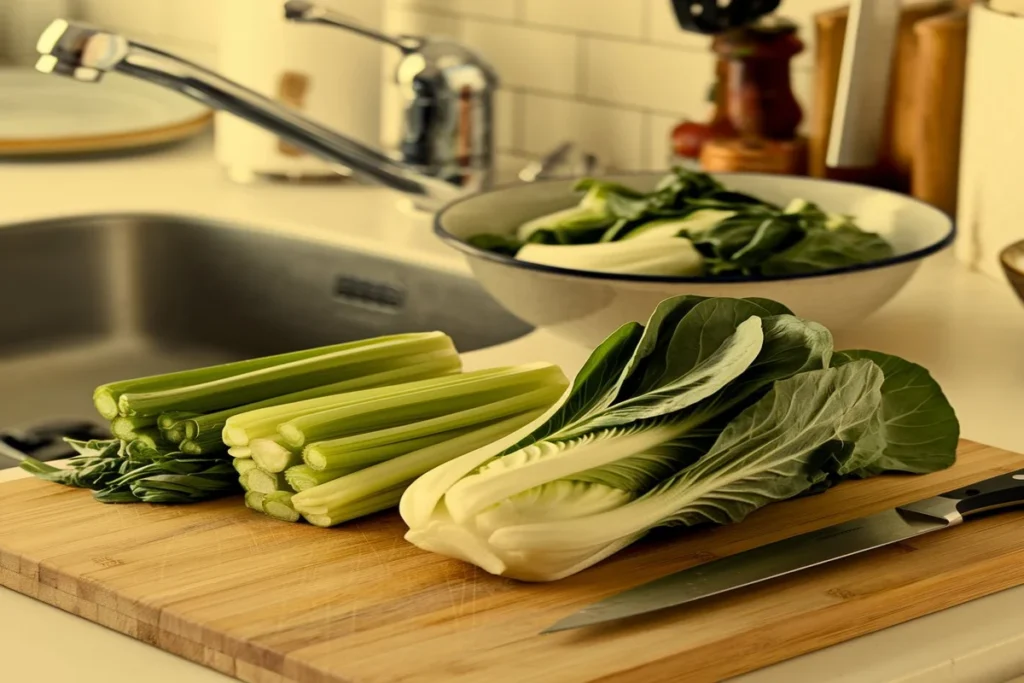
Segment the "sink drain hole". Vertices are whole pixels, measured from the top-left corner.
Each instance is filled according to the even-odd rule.
[[[348,303],[378,310],[397,311],[405,305],[406,293],[404,289],[387,284],[348,276],[339,276],[335,279],[334,288],[334,296]]]

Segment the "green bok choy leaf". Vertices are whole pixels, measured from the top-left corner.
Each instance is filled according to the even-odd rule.
[[[441,465],[414,481],[401,499],[400,512],[409,528],[406,538],[419,547],[472,562],[492,573],[528,581],[550,581],[574,574],[614,554],[659,526],[733,523],[771,502],[822,491],[844,478],[897,470],[927,473],[952,464],[960,427],[941,390],[922,368],[888,355],[865,352],[834,353],[831,334],[819,324],[797,318],[777,302],[755,299],[712,299],[684,296],[664,301],[646,325],[626,324],[596,349],[561,402],[518,432]]]

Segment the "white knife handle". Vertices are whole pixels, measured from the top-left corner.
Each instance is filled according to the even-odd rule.
[[[876,164],[884,131],[893,58],[901,10],[901,2],[894,0],[851,0],[839,74],[826,162],[829,167],[868,167]]]

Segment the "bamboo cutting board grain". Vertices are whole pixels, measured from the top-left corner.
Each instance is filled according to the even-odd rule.
[[[738,525],[667,535],[638,545],[589,570],[556,583],[523,584],[491,576],[468,565],[420,551],[402,540],[404,528],[396,514],[381,515],[333,530],[280,523],[249,511],[236,499],[183,507],[97,504],[90,494],[31,479],[0,484],[0,584],[240,679],[255,683],[389,683],[478,682],[509,683],[718,681],[1024,583],[1024,511],[979,520],[692,607],[596,629],[539,636],[538,631],[591,602],[684,567],[963,486],[971,482],[1024,467],[1024,456],[964,441],[956,467],[924,477],[887,477],[845,484],[825,494],[770,506]]]

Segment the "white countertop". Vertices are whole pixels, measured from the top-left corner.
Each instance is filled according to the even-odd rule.
[[[435,240],[427,218],[396,209],[398,197],[389,191],[350,183],[314,186],[240,185],[229,182],[210,156],[209,138],[204,138],[144,156],[74,162],[0,163],[0,225],[59,216],[131,212],[184,214],[246,224],[257,228],[333,235],[358,249],[375,250],[469,275],[461,257]],[[1024,430],[1019,425],[1024,396],[1024,308],[1006,283],[965,269],[947,252],[926,263],[904,291],[856,331],[838,336],[837,347],[877,349],[901,355],[931,369],[958,411],[964,437],[1024,453]],[[732,683],[898,683],[1004,682],[1024,672],[1024,587],[985,598],[737,678]],[[231,679],[0,587],[0,680],[46,683],[85,682],[212,683]],[[468,354],[467,365],[546,360],[559,363],[571,374],[585,358],[585,351],[538,332],[507,346]],[[0,481],[22,475],[19,470],[0,471]]]

